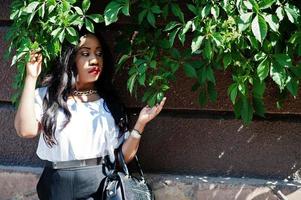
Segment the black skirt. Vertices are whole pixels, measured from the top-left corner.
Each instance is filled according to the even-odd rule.
[[[37,187],[38,198],[41,200],[93,200],[101,198],[101,192],[98,191],[101,186],[101,182],[104,178],[103,172],[102,165],[97,165],[95,166],[90,166],[74,168],[64,169],[54,169],[50,167],[45,167],[38,182]]]

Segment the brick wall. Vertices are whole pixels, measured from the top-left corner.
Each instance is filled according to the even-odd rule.
[[[160,172],[178,174],[191,174],[258,177],[286,178],[291,177],[299,170],[301,162],[301,154],[299,146],[301,137],[301,102],[300,97],[295,99],[289,98],[285,103],[284,109],[278,111],[275,104],[278,91],[272,83],[268,83],[265,101],[268,112],[266,119],[257,118],[248,126],[244,126],[240,120],[234,119],[231,103],[226,93],[226,86],[231,80],[231,75],[223,72],[217,72],[217,88],[219,96],[216,104],[208,104],[205,108],[200,108],[197,102],[198,94],[189,91],[193,83],[180,72],[177,75],[177,82],[173,83],[170,90],[167,94],[168,99],[164,110],[145,130],[139,152],[143,166],[147,172]],[[2,38],[9,27],[8,12],[9,0],[2,0],[0,10],[0,122],[0,165],[19,165],[36,166],[41,164],[35,154],[37,139],[28,140],[17,137],[13,125],[15,109],[9,100],[13,92],[11,85],[15,70],[9,67],[9,62],[5,61],[2,56],[7,45]],[[134,120],[142,104],[127,94],[126,87],[127,72],[123,72],[118,75],[117,82],[118,88],[126,104],[130,109]],[[114,42],[114,33],[119,29],[115,26],[105,33],[109,42]]]

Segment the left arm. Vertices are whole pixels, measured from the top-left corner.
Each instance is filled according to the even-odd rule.
[[[161,111],[166,100],[165,96],[162,101],[154,107],[150,108],[148,105],[143,108],[140,113],[137,121],[135,125],[133,130],[130,132],[130,136],[128,138],[124,143],[122,146],[122,150],[125,160],[127,163],[131,161],[133,159],[137,152],[142,134],[147,123],[149,122],[157,116],[160,112]]]

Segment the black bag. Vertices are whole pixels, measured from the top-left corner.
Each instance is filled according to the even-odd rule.
[[[109,163],[105,162],[104,167],[104,173],[106,176],[103,181],[102,186],[103,184],[102,191],[102,200],[154,200],[154,197],[152,193],[151,189],[144,179],[143,173],[137,157],[135,155],[135,160],[137,167],[138,172],[140,176],[139,178],[134,176],[130,174],[127,166],[125,162],[121,148],[117,151],[117,158],[114,163],[110,165]],[[117,161],[122,170],[118,172],[116,163]]]

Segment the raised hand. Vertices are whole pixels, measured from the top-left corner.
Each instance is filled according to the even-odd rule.
[[[26,68],[27,76],[34,77],[32,78],[37,78],[41,72],[42,64],[42,55],[41,53],[31,52],[30,57],[30,61],[26,64]]]
[[[166,99],[166,97],[164,97],[160,103],[152,107],[146,106],[141,110],[138,118],[137,123],[140,123],[145,125],[150,121],[153,119],[159,114],[163,107],[165,103]]]

